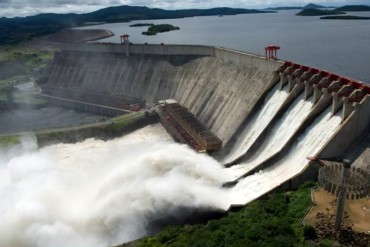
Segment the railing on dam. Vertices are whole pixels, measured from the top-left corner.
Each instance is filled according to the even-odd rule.
[[[70,108],[83,111],[106,116],[111,116],[109,117],[116,116],[126,114],[130,112],[131,111],[116,108],[99,105],[95,104],[78,101],[74,100],[57,97],[43,94],[36,94],[36,97],[41,98],[46,100],[50,103],[58,106]]]
[[[279,60],[268,60],[263,56],[245,52],[219,47],[202,45],[160,44],[132,44],[128,46],[119,44],[103,43],[99,43],[97,44],[69,44],[64,46],[62,50],[67,50],[83,52],[113,53],[125,55],[125,54],[142,55],[169,55],[173,56],[180,55],[185,55],[208,56],[219,58],[227,61],[231,61],[237,64],[247,66],[257,67],[263,70],[272,72],[284,63]]]

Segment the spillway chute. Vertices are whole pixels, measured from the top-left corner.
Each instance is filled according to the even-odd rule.
[[[293,147],[285,157],[272,166],[245,178],[241,179],[237,185],[233,189],[236,195],[232,204],[240,205],[241,204],[245,204],[259,197],[277,187],[286,181],[296,176],[306,168],[307,162],[306,157],[314,155],[325,145],[341,123],[341,113],[337,113],[335,116],[331,116],[331,111],[327,108],[315,121],[298,139],[295,147]]]
[[[287,85],[280,89],[281,85],[278,81],[271,90],[267,96],[264,103],[252,118],[247,124],[236,140],[228,154],[222,159],[222,163],[232,163],[243,155],[252,146],[255,141],[278,111],[280,107],[283,103],[288,94],[287,89]]]

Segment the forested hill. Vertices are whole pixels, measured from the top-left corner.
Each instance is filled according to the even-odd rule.
[[[348,12],[355,11],[370,11],[370,6],[364,5],[347,5],[336,9],[334,10],[341,11],[350,11]]]
[[[196,9],[176,10],[168,10],[153,8],[134,6],[128,6],[124,6],[110,7],[98,10],[90,13],[82,14],[41,14],[27,17],[5,18],[0,18],[0,44],[10,44],[30,40],[30,39],[59,31],[64,28],[69,27],[84,25],[88,23],[101,22],[113,23],[114,22],[125,22],[133,20],[160,19],[180,18],[198,16],[225,15],[229,15],[255,13],[265,13],[269,11],[263,11],[251,9],[229,8]]]

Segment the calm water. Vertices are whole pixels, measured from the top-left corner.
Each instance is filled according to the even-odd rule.
[[[27,110],[21,109],[17,110],[0,112],[0,135],[5,134],[21,132],[26,131],[34,131],[43,129],[67,127],[78,126],[82,124],[92,123],[104,120],[104,116],[91,114],[90,113],[80,112],[75,111],[75,110],[57,107],[52,106],[39,109],[31,109]]]
[[[324,69],[367,82],[370,82],[370,20],[321,20],[317,17],[303,17],[295,16],[297,10],[268,14],[253,14],[218,17],[219,16],[186,18],[182,19],[138,21],[128,23],[108,24],[88,27],[84,28],[100,28],[112,30],[116,36],[101,41],[120,43],[119,35],[126,33],[130,35],[130,41],[134,43],[146,43],[202,44],[220,46],[264,55],[264,47],[269,44],[276,44],[282,48],[278,53],[278,58]],[[158,23],[168,23],[180,27],[181,30],[149,36],[140,35],[148,27],[128,27],[131,24],[144,22]],[[348,14],[370,16],[370,12]]]

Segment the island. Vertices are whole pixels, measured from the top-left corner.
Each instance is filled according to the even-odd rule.
[[[330,15],[334,15],[347,14],[344,12],[335,10],[331,10],[313,9],[304,9],[295,15],[300,16],[319,16]]]
[[[39,37],[55,33],[64,29],[94,23],[116,23],[143,20],[160,19],[170,19],[191,17],[198,16],[210,16],[263,13],[274,13],[274,11],[265,11],[254,9],[230,8],[192,9],[167,10],[163,9],[123,5],[100,9],[92,12],[80,14],[60,14],[50,13],[40,14],[32,16],[12,18],[0,17],[0,44],[15,44],[28,41],[36,37]]]
[[[346,11],[353,12],[366,11],[370,11],[370,6],[364,5],[346,5],[335,9],[335,11]]]
[[[339,16],[328,16],[320,17],[320,19],[339,20],[370,20],[370,17],[361,16],[345,15],[341,15]]]
[[[138,23],[134,24],[128,26],[130,27],[141,27],[150,26],[154,26],[154,24],[152,23]]]
[[[158,33],[166,32],[175,30],[179,30],[180,29],[179,27],[168,24],[160,24],[156,25],[153,25],[149,27],[147,31],[142,32],[143,35],[156,35]]]
[[[332,7],[328,7],[311,3],[308,4],[304,6],[290,6],[272,7],[265,9],[268,10],[278,10],[276,11],[283,10],[293,10],[310,9],[319,9],[330,8]]]

